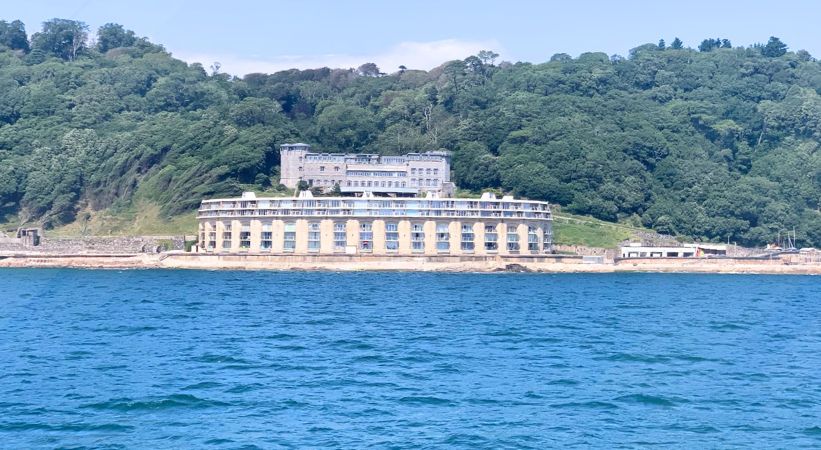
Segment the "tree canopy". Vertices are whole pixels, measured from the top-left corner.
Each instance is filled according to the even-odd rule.
[[[278,144],[289,141],[310,142],[323,152],[348,151],[390,154],[445,149],[453,152],[453,177],[461,187],[476,191],[494,189],[562,205],[565,210],[613,221],[626,221],[697,239],[759,244],[775,239],[779,231],[795,228],[804,245],[821,245],[821,65],[805,51],[794,53],[775,37],[765,45],[731,48],[728,40],[711,38],[708,52],[685,48],[682,42],[639,45],[626,57],[594,52],[578,55],[556,54],[545,63],[495,62],[499,55],[490,50],[425,71],[403,68],[385,75],[371,62],[357,68],[296,70],[236,77],[174,59],[161,47],[114,23],[99,28],[95,46],[88,43],[88,27],[81,22],[53,19],[27,41],[22,22],[0,22],[0,221],[37,222],[48,226],[71,222],[80,211],[116,208],[139,199],[158,203],[168,215],[192,211],[203,197],[238,194],[244,189],[276,185],[279,167]]]

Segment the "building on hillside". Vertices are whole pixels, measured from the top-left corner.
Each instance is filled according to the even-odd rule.
[[[442,151],[435,151],[420,153],[412,153],[400,156],[382,156],[374,154],[362,154],[314,153],[308,144],[297,143],[280,145],[281,166],[281,184],[293,189],[297,187],[300,181],[305,181],[310,187],[319,187],[325,192],[331,192],[337,184],[341,192],[349,194],[367,192],[395,196],[413,196],[421,193],[434,192],[446,197],[454,195],[455,187],[450,180],[450,153]]]
[[[203,200],[198,212],[199,230],[198,251],[209,253],[297,255],[377,255],[420,256],[455,255],[530,255],[552,253],[552,218],[549,204],[545,202],[522,200],[506,197],[499,199],[492,194],[484,194],[481,199],[442,198],[432,193],[423,198],[395,197],[376,197],[368,192],[359,197],[313,197],[308,190],[292,198],[257,198],[254,193],[245,193],[239,198]]]
[[[645,246],[640,243],[631,243],[627,245],[620,247],[620,254],[621,258],[685,258],[692,257],[723,256],[727,256],[727,245],[716,244],[687,243],[680,246]]]

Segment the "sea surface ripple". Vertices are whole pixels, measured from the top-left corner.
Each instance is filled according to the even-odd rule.
[[[45,269],[0,269],[0,445],[4,448],[362,448],[544,448],[548,447],[809,448],[821,447],[821,278],[806,276],[644,274],[553,274],[305,273],[144,270],[112,271]]]

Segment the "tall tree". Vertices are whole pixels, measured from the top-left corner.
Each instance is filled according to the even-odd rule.
[[[123,25],[112,23],[107,23],[99,28],[97,34],[97,48],[102,54],[113,48],[133,46],[137,41],[137,37],[133,31],[124,29]]]
[[[493,66],[496,58],[498,58],[499,54],[492,51],[486,50],[480,50],[476,56],[481,60],[483,64]]]
[[[29,49],[29,44],[25,29],[25,25],[19,20],[15,20],[10,23],[4,21],[0,21],[0,44],[14,50],[22,50],[28,53]]]
[[[675,37],[670,47],[672,49],[682,49],[683,47],[683,42],[677,37]]]
[[[378,67],[375,63],[366,63],[358,67],[357,71],[360,75],[370,77],[376,77],[380,75],[380,71]]]
[[[771,36],[767,44],[762,48],[762,52],[763,56],[770,57],[778,57],[784,55],[786,52],[788,47],[777,37]]]
[[[56,18],[51,20],[44,22],[42,31],[34,34],[32,37],[32,49],[37,49],[54,55],[66,60],[73,61],[86,47],[89,27],[83,22]]]
[[[664,39],[660,39],[657,46],[659,50],[663,50],[666,48],[666,44]]]

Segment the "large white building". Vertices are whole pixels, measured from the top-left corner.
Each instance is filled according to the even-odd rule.
[[[251,192],[236,198],[203,200],[198,212],[199,228],[198,251],[207,253],[297,255],[388,255],[411,256],[464,255],[534,255],[552,253],[552,219],[549,205],[545,202],[516,200],[511,197],[497,198],[489,193],[478,199],[442,198],[430,193],[426,198],[376,197],[368,193],[360,197],[315,197],[304,191],[296,198],[258,198]]]
[[[452,196],[455,190],[450,178],[450,153],[442,151],[436,151],[421,153],[412,153],[400,156],[382,156],[374,154],[362,154],[314,153],[308,144],[297,143],[280,145],[281,184],[293,189],[297,187],[300,181],[305,181],[309,186],[322,188],[326,192],[331,192],[337,184],[342,193],[355,193],[368,192],[401,196],[410,196],[430,192],[438,193],[444,196]]]

